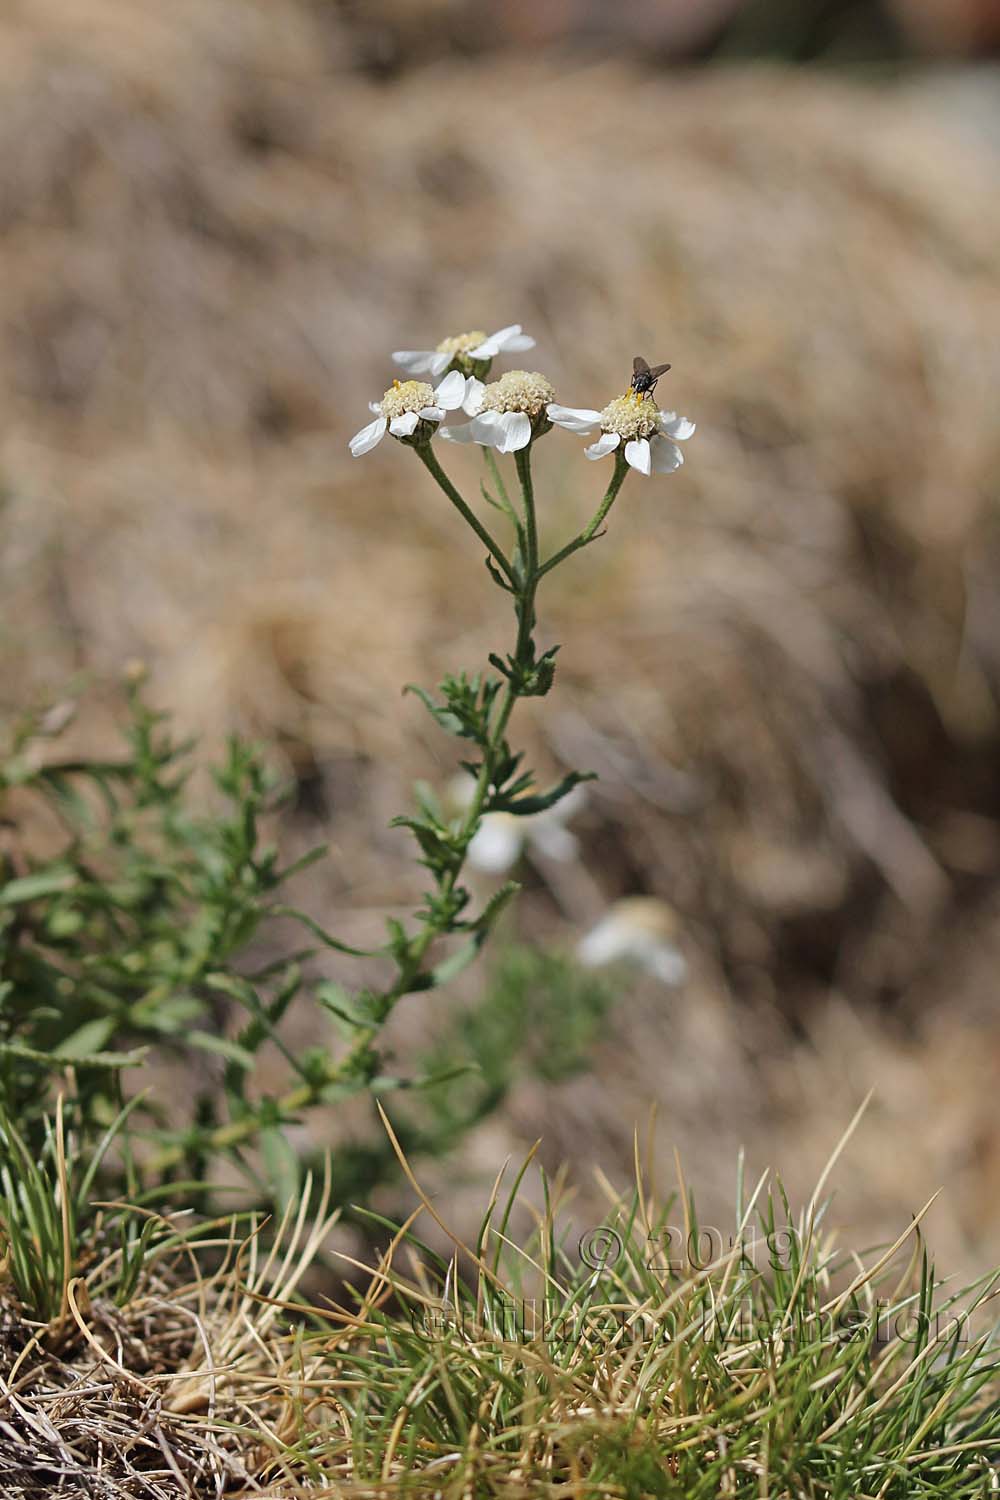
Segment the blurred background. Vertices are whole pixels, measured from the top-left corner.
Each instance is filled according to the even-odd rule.
[[[652,1103],[660,1155],[677,1145],[707,1221],[727,1224],[738,1146],[804,1195],[865,1092],[877,1091],[840,1181],[839,1218],[869,1239],[892,1232],[941,1185],[930,1236],[950,1266],[992,1262],[1000,1217],[999,1024],[995,980],[1000,952],[1000,426],[1000,96],[998,0],[495,0],[173,0],[9,0],[0,13],[0,696],[4,713],[91,685],[76,733],[89,748],[113,747],[120,673],[133,657],[149,663],[153,696],[211,748],[233,727],[265,739],[296,793],[280,832],[288,851],[328,838],[333,857],[310,873],[299,899],[346,939],[370,937],[422,888],[406,839],[386,827],[417,777],[447,787],[453,750],[401,689],[505,650],[510,627],[475,546],[408,455],[388,444],[355,463],[346,445],[393,374],[387,352],[520,321],[539,343],[530,356],[569,405],[600,406],[626,384],[634,352],[674,365],[657,394],[699,424],[680,474],[626,485],[607,538],[555,575],[542,602],[542,642],[564,642],[555,694],[517,729],[546,772],[577,765],[600,773],[562,840],[529,843],[516,870],[527,887],[507,934],[568,951],[623,897],[648,897],[643,929],[684,957],[626,973],[586,1071],[564,1079],[525,1073],[495,1115],[425,1180],[473,1223],[498,1164],[543,1134],[546,1162],[572,1161],[582,1221],[595,1211],[590,1162],[622,1183]],[[546,536],[561,540],[590,515],[600,481],[573,439],[556,433],[539,450]],[[414,996],[392,1021],[397,1057],[435,1030],[430,998]],[[450,469],[475,494],[479,455],[456,451]]]

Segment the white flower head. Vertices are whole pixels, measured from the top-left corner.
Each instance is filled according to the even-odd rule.
[[[596,427],[601,431],[598,439],[585,449],[586,458],[595,460],[615,452],[624,441],[624,458],[630,466],[645,475],[655,472],[668,473],[681,466],[684,461],[678,442],[690,438],[696,430],[695,424],[671,411],[660,411],[651,394],[629,391],[611,402],[602,410],[568,408],[553,403],[546,409],[550,421],[576,434],[590,434]]]
[[[448,412],[460,409],[467,398],[467,378],[454,370],[446,376],[434,390],[428,382],[416,380],[394,381],[379,402],[368,403],[370,410],[377,415],[374,420],[353,436],[349,445],[352,456],[359,457],[373,449],[388,432],[401,440],[422,436],[429,437],[434,427],[444,419]],[[426,424],[422,433],[418,433],[419,424]]]
[[[393,352],[394,361],[412,374],[428,374],[435,378],[444,373],[450,366],[466,375],[473,374],[480,376],[486,373],[493,358],[502,353],[522,352],[535,347],[535,340],[522,332],[521,325],[515,324],[488,335],[480,329],[442,339],[435,350],[401,350]]]
[[[468,424],[441,429],[441,436],[447,440],[460,443],[475,442],[507,454],[525,448],[534,437],[549,429],[551,425],[545,410],[553,400],[556,391],[541,373],[515,370],[486,385],[471,377],[463,409],[473,418]]]
[[[579,841],[566,825],[585,803],[587,794],[578,785],[552,807],[537,813],[523,816],[505,812],[493,812],[485,815],[469,846],[468,859],[472,867],[491,874],[504,874],[513,869],[525,851],[559,862],[571,862],[579,852]],[[453,780],[448,789],[448,800],[459,809],[467,808],[476,786],[472,777],[463,774]]]
[[[652,897],[629,897],[615,902],[604,916],[580,941],[576,950],[578,960],[587,967],[601,967],[622,961],[631,962],[669,986],[679,986],[687,975],[687,963],[675,943],[678,927],[676,915],[664,902]]]

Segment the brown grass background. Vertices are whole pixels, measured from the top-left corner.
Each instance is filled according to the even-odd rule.
[[[626,485],[608,538],[556,575],[542,600],[541,636],[564,642],[556,694],[520,730],[545,770],[586,764],[602,774],[579,821],[581,865],[526,868],[518,931],[566,946],[619,894],[654,893],[676,909],[692,977],[679,993],[640,980],[625,988],[592,1074],[554,1088],[526,1082],[437,1184],[460,1212],[477,1205],[501,1158],[544,1133],[546,1160],[572,1159],[589,1214],[588,1162],[627,1177],[635,1127],[655,1100],[660,1151],[677,1145],[709,1219],[726,1213],[738,1145],[804,1193],[860,1099],[873,1084],[877,1095],[841,1179],[841,1217],[868,1237],[895,1231],[938,1185],[947,1188],[930,1233],[951,1265],[992,1260],[1000,1150],[994,1105],[1000,1048],[994,975],[1000,950],[999,607],[1000,196],[989,75],[856,75],[753,66],[674,72],[636,22],[621,46],[569,47],[576,9],[500,7],[490,50],[450,5],[346,7],[291,0],[33,0],[0,13],[0,580],[0,691],[5,709],[58,697],[81,671],[95,684],[78,734],[106,747],[116,712],[114,680],[131,657],[150,662],[155,696],[211,746],[232,726],[266,738],[301,794],[282,831],[289,848],[327,837],[334,855],[299,895],[325,923],[360,937],[421,888],[405,841],[384,829],[417,774],[443,785],[451,753],[400,690],[504,647],[510,627],[474,546],[409,455],[388,444],[355,464],[345,446],[391,375],[388,350],[519,320],[538,338],[537,361],[569,405],[599,405],[623,386],[633,352],[674,363],[660,392],[700,426],[678,476]],[[556,433],[539,449],[545,533],[555,541],[588,516],[600,482],[571,437]],[[425,996],[393,1021],[399,1056],[435,1019]],[[455,452],[449,465],[474,493],[477,455]]]

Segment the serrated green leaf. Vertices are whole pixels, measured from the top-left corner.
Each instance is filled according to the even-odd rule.
[[[553,788],[547,792],[532,796],[520,796],[516,798],[501,795],[491,801],[491,810],[501,810],[517,816],[529,816],[546,810],[554,806],[576,786],[582,783],[597,779],[596,772],[579,773],[574,771],[568,774]]]

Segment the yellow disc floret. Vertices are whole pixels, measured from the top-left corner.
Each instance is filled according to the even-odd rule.
[[[659,411],[655,401],[650,395],[630,391],[607,405],[601,413],[601,427],[603,432],[617,434],[626,441],[641,438],[647,438],[657,431],[659,424]]]
[[[484,331],[477,330],[445,338],[437,345],[437,352],[455,355],[467,354],[485,342],[487,335]]]
[[[482,395],[482,410],[491,410],[499,412],[523,412],[533,418],[538,417],[549,403],[555,401],[555,391],[550,382],[540,373],[516,370],[504,374],[500,379],[485,386]]]
[[[382,415],[390,420],[410,412],[418,412],[435,404],[433,388],[427,382],[415,380],[400,381],[396,380],[384,394],[380,403]]]

